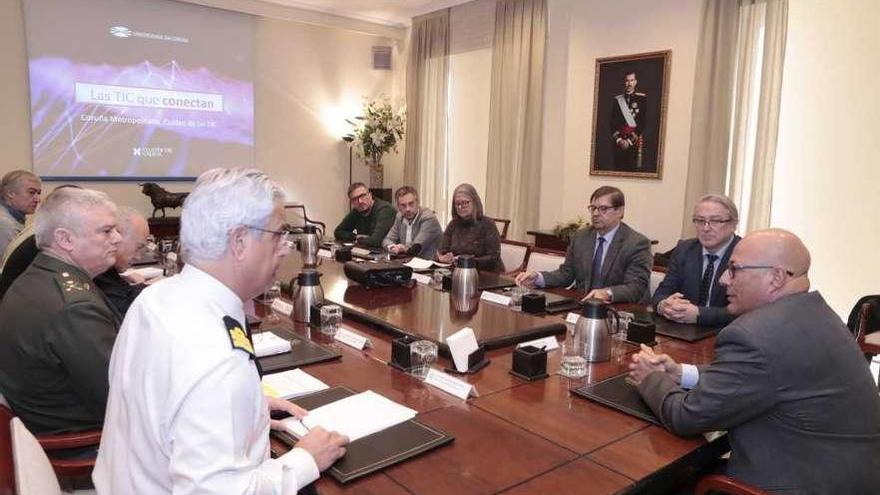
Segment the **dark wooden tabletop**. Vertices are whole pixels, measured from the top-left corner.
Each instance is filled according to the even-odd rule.
[[[680,438],[652,424],[568,393],[570,389],[623,373],[636,346],[615,339],[611,361],[589,365],[587,377],[574,381],[554,373],[559,368],[560,350],[548,352],[548,378],[529,383],[510,375],[513,345],[498,347],[487,352],[492,364],[475,374],[463,378],[474,385],[478,396],[464,402],[387,365],[391,352],[392,326],[438,340],[464,326],[484,328],[486,332],[516,331],[520,316],[531,325],[564,325],[564,315],[546,316],[524,315],[483,300],[476,311],[466,317],[457,317],[449,307],[448,295],[423,286],[400,289],[363,289],[339,276],[341,269],[335,262],[325,260],[319,270],[325,274],[322,281],[326,299],[342,304],[347,310],[343,326],[370,338],[373,347],[361,351],[330,341],[310,327],[284,319],[282,325],[291,331],[338,349],[343,359],[306,366],[304,370],[331,386],[344,385],[357,391],[372,390],[419,412],[418,420],[455,436],[455,442],[344,486],[325,476],[317,483],[321,494],[351,493],[366,494],[545,494],[662,493],[724,451],[719,442],[708,444],[702,437]],[[658,335],[656,349],[682,362],[709,363],[714,355],[714,337],[692,343]],[[296,252],[281,270],[285,278],[293,276],[299,269]],[[288,447],[273,439],[273,452],[284,452]],[[441,356],[438,367],[451,364]],[[351,316],[363,313],[370,318]]]

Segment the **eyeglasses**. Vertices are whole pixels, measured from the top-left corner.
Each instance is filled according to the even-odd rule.
[[[727,266],[727,270],[730,274],[730,278],[735,278],[737,272],[743,270],[766,269],[783,269],[787,275],[794,277],[795,275],[792,271],[786,270],[781,267],[777,266],[761,265],[745,265],[737,264],[733,262],[729,262]]]
[[[467,200],[461,200],[463,201],[458,201],[454,202],[454,206],[458,208],[463,208],[471,205],[473,201]]]
[[[365,192],[361,194],[354,197],[351,197],[350,200],[351,203],[355,203],[366,197],[366,196],[370,194],[369,192]]]
[[[290,247],[292,243],[290,240],[291,232],[286,230],[277,231],[275,230],[266,229],[248,225],[245,225],[246,228],[262,232],[270,233],[278,237],[278,242],[283,245]]]
[[[604,205],[600,206],[589,205],[587,208],[590,213],[592,214],[598,211],[602,215],[606,214],[608,211],[617,209],[617,206],[608,206]]]
[[[713,229],[717,228],[732,221],[732,218],[722,219],[708,219],[696,217],[691,220],[695,227],[700,228],[707,226]]]

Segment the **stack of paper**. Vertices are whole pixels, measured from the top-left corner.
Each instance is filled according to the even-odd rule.
[[[329,431],[335,431],[348,437],[351,442],[409,420],[416,416],[416,411],[394,402],[372,391],[366,391],[328,404],[310,411],[306,417],[301,420],[291,417],[282,421],[285,428],[289,433],[299,438],[305,436],[309,430],[319,426]]]
[[[329,386],[300,369],[295,369],[287,371],[263,376],[261,383],[264,394],[273,397],[283,399],[289,399],[322,390],[327,389]]]
[[[270,331],[258,333],[252,335],[254,350],[257,357],[261,357],[289,352],[291,351],[290,341],[279,337]]]
[[[372,253],[369,249],[362,248],[358,247],[355,247],[351,250],[353,255],[363,257],[370,257]]]

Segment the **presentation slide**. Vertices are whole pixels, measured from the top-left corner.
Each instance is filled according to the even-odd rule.
[[[24,2],[29,66],[34,172],[44,178],[110,180],[189,179],[212,167],[254,166],[253,45],[253,18],[249,15],[167,0],[29,0]]]

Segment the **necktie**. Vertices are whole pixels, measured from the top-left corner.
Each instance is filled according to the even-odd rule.
[[[604,244],[605,240],[604,237],[598,236],[597,239],[597,246],[592,260],[590,289],[598,288],[602,288],[602,278],[601,276],[602,260],[604,252]]]
[[[699,297],[698,306],[709,306],[710,298],[710,290],[713,280],[715,272],[715,268],[714,264],[718,257],[717,255],[711,254],[707,254],[706,257],[708,261],[706,268],[705,268],[701,284]]]

